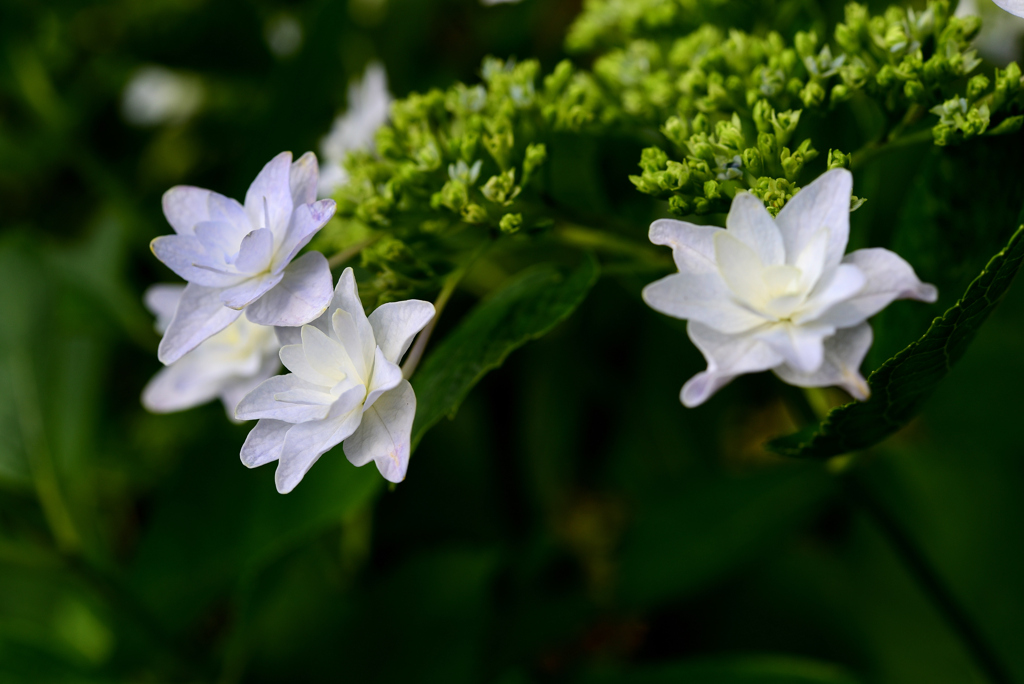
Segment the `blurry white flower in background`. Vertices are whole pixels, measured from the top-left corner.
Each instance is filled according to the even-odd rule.
[[[180,123],[185,121],[197,112],[204,100],[204,90],[201,82],[197,77],[183,75],[164,67],[156,66],[145,66],[135,72],[125,87],[122,99],[122,115],[127,122],[137,126],[155,126],[166,123]]]
[[[983,19],[982,27],[975,41],[975,46],[981,56],[1000,66],[1004,66],[1012,61],[1021,59],[1024,54],[1022,43],[1024,34],[1024,0],[1001,0],[995,3],[990,0],[960,0],[955,13],[956,16],[978,15]]]
[[[283,58],[289,57],[297,53],[302,44],[303,38],[303,29],[298,20],[290,14],[284,13],[275,16],[266,22],[264,36],[269,49],[276,57]]]
[[[153,413],[168,413],[189,409],[220,398],[230,419],[237,422],[234,416],[235,409],[242,398],[265,380],[277,373],[281,365],[278,355],[280,345],[273,327],[255,324],[240,316],[235,322],[157,373],[146,386],[142,395],[142,404]],[[145,305],[156,317],[156,330],[163,334],[172,319],[185,287],[184,285],[159,284],[149,288],[145,295]]]
[[[321,163],[318,196],[329,197],[347,181],[347,174],[342,165],[345,156],[349,151],[373,149],[375,133],[388,119],[392,97],[388,90],[387,76],[383,64],[371,61],[367,66],[362,79],[352,83],[349,88],[347,110],[336,118],[329,133],[321,140]]]

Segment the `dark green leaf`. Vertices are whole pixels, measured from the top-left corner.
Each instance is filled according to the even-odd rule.
[[[1004,249],[994,256],[984,270],[971,284],[959,302],[934,321],[924,336],[883,364],[868,379],[873,395],[867,402],[848,404],[833,410],[820,425],[806,431],[774,440],[768,444],[768,449],[787,456],[824,459],[872,446],[898,430],[914,417],[933,390],[962,356],[984,322],[1005,293],[1024,260],[1024,226],[1020,226]]]
[[[476,383],[489,371],[500,366],[511,352],[531,340],[541,337],[570,315],[583,300],[598,276],[598,265],[591,256],[570,275],[565,275],[553,264],[544,264],[525,270],[490,298],[476,307],[460,323],[429,355],[415,376],[414,383],[418,406],[413,432],[414,447],[426,432],[444,416],[453,417],[461,402]]]
[[[596,674],[583,680],[587,684],[616,684],[620,682],[632,684],[665,684],[681,682],[691,682],[703,684],[854,684],[857,680],[841,669],[833,665],[816,661],[786,657],[761,656],[682,662],[631,670],[614,674]]]

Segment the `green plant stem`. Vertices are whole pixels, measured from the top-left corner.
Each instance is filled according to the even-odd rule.
[[[1014,684],[1009,671],[978,628],[974,621],[943,581],[906,529],[862,480],[855,469],[847,469],[841,477],[845,492],[849,499],[869,516],[897,554],[907,569],[961,641],[975,663],[992,684]]]
[[[402,367],[403,377],[408,380],[414,373],[422,357],[436,324],[449,300],[468,269],[475,257],[466,264],[453,272],[446,278],[441,291],[434,303],[435,315],[417,337]]]
[[[328,260],[329,265],[331,269],[339,267],[357,255],[364,249],[370,246],[379,240],[382,236],[378,235],[358,242],[338,252]]]
[[[637,243],[609,232],[585,227],[569,222],[564,222],[556,225],[554,233],[562,243],[583,249],[615,254],[631,258],[654,270],[671,269],[672,261],[668,254],[645,245]]]
[[[34,486],[46,520],[59,550],[66,554],[77,554],[81,547],[81,540],[61,491],[46,434],[36,388],[36,384],[29,355],[20,350],[10,356],[10,370],[14,388],[14,396],[24,447],[27,454]]]
[[[851,169],[857,169],[862,167],[879,156],[897,149],[932,141],[934,137],[930,127],[916,132],[883,142],[870,143],[852,154]]]

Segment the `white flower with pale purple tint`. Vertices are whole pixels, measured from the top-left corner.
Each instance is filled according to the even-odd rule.
[[[679,272],[650,284],[643,291],[644,300],[655,310],[688,321],[687,334],[707,359],[708,368],[687,381],[680,395],[687,407],[698,406],[738,375],[772,369],[785,382],[804,387],[841,386],[857,399],[866,400],[870,389],[858,370],[873,339],[867,319],[895,300],[904,298],[935,302],[937,289],[920,281],[908,263],[888,249],[862,249],[843,256],[848,242],[852,175],[844,169],[831,170],[797,193],[774,220],[756,196],[742,192],[734,198],[724,229],[672,220],[658,220],[649,229],[652,243],[671,246]]]
[[[331,305],[325,313],[310,325],[282,331],[281,361],[291,373],[268,379],[242,400],[236,411],[237,419],[260,419],[242,446],[241,461],[250,468],[278,460],[275,478],[278,492],[289,493],[321,455],[343,442],[346,456],[353,465],[362,466],[373,460],[384,478],[394,483],[404,480],[410,453],[411,431],[416,408],[415,394],[398,365],[415,335],[435,316],[432,303],[414,300],[382,304],[367,318],[359,298],[351,267],[341,275]]]
[[[234,420],[235,409],[243,397],[280,369],[279,350],[281,346],[273,328],[252,323],[244,317],[240,317],[231,324],[170,365],[162,369],[152,378],[143,391],[142,404],[153,413],[170,413],[202,405],[216,398],[221,398],[230,419]],[[160,285],[150,287],[145,296],[145,304],[157,318],[157,332],[164,332],[173,317],[185,287],[181,285]]]
[[[250,322],[271,326],[299,326],[312,320],[324,312],[332,296],[332,279],[326,258],[318,252],[310,252],[295,260],[298,253],[335,213],[335,203],[330,200],[316,201],[318,170],[315,154],[307,153],[293,164],[290,151],[279,154],[265,166],[249,188],[243,204],[209,190],[187,186],[172,187],[163,197],[163,212],[176,234],[155,238],[150,245],[155,255],[188,283],[159,347],[158,356],[164,364],[172,363],[236,320],[244,309]]]
[[[982,28],[972,43],[980,55],[1000,66],[1004,66],[1010,62],[1022,58],[1022,38],[1024,38],[1024,0],[999,0],[994,3],[989,0],[960,0],[956,9],[955,16],[962,17],[972,15],[982,16]]]
[[[388,120],[392,98],[388,88],[387,75],[383,65],[378,62],[371,62],[367,66],[362,79],[351,84],[348,93],[348,109],[336,118],[329,133],[321,142],[321,153],[324,162],[319,183],[319,196],[329,196],[347,182],[348,177],[343,165],[346,155],[352,151],[373,149],[375,132]]]

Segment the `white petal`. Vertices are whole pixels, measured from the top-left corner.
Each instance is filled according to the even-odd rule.
[[[751,193],[743,192],[737,194],[732,203],[726,222],[728,232],[743,242],[755,251],[764,265],[778,265],[784,263],[786,255],[781,233],[761,200]]]
[[[859,268],[851,264],[843,263],[834,270],[830,279],[815,290],[801,309],[793,318],[794,322],[802,324],[826,317],[829,324],[836,325],[829,313],[833,307],[858,295],[864,288],[867,281],[865,276]]]
[[[737,335],[725,335],[699,323],[691,322],[686,326],[689,337],[702,353],[709,364],[707,370],[696,375],[685,384],[680,397],[683,404],[691,408],[701,404],[738,375],[766,370],[774,367],[783,362],[783,358],[768,345],[749,334]]]
[[[653,244],[671,246],[673,253],[673,258],[677,267],[681,272],[700,273],[712,272],[717,270],[714,253],[713,235],[723,230],[719,227],[698,225],[671,219],[661,219],[650,225],[649,238]]]
[[[813,372],[819,369],[823,361],[823,346],[825,338],[835,333],[835,327],[818,324],[797,325],[789,323],[780,323],[755,332],[756,338],[764,342],[782,357],[786,363],[803,372]]]
[[[811,292],[826,271],[827,250],[830,238],[829,232],[823,228],[816,232],[810,239],[802,251],[796,258],[794,264],[796,268],[800,270],[801,274],[800,280],[801,292],[805,294]],[[834,265],[826,272],[829,274],[833,273]]]
[[[281,361],[288,370],[303,380],[317,385],[326,386],[333,380],[320,373],[309,364],[301,343],[282,346],[279,353]]]
[[[373,405],[382,394],[395,388],[403,379],[402,371],[399,366],[385,358],[381,348],[377,347],[375,351],[375,356],[372,374],[367,390],[368,394],[364,402],[364,410]]]
[[[185,286],[177,284],[157,284],[148,288],[144,295],[144,303],[147,309],[156,316],[155,326],[158,333],[163,333],[173,317],[184,290]]]
[[[261,419],[250,432],[242,447],[240,455],[242,463],[249,468],[254,468],[278,460],[283,448],[287,432],[293,427],[292,423],[269,419]]]
[[[836,304],[819,316],[818,321],[842,327],[854,326],[872,316],[896,299],[912,299],[932,303],[938,299],[936,287],[921,282],[910,265],[895,253],[881,248],[856,250],[845,257],[844,263],[857,267],[866,277],[866,284],[855,296]]]
[[[434,307],[431,303],[419,300],[406,300],[382,304],[369,315],[368,320],[372,329],[376,345],[380,348],[387,360],[395,364],[399,363],[417,333],[425,327],[435,315]]]
[[[330,219],[335,212],[336,204],[333,200],[328,199],[309,204],[297,205],[294,210],[284,239],[274,256],[272,267],[276,270],[283,268],[289,264],[295,256]]]
[[[235,411],[236,419],[247,420],[268,418],[293,423],[324,419],[332,406],[320,404],[293,404],[275,400],[276,396],[290,391],[306,389],[316,391],[327,392],[327,388],[319,387],[303,380],[294,375],[288,375],[270,377],[242,399]]]
[[[191,283],[186,286],[174,316],[161,341],[158,351],[158,357],[164,365],[172,363],[210,337],[224,329],[238,318],[240,312],[224,306],[220,298],[221,292],[220,288],[208,288]]]
[[[835,335],[825,340],[824,349],[824,360],[820,368],[815,372],[810,373],[802,372],[787,364],[775,368],[774,372],[787,383],[803,387],[817,387],[840,386],[857,399],[866,400],[870,394],[869,388],[859,369],[872,343],[872,330],[866,322],[854,327],[838,330]]]
[[[228,223],[233,226],[238,236],[242,236],[259,226],[251,224],[243,206],[237,201],[210,190],[208,200],[208,210],[210,220]]]
[[[291,152],[282,152],[265,165],[246,193],[244,206],[253,228],[262,227],[269,228],[279,239],[283,237],[289,223],[293,208],[290,183]]]
[[[294,327],[288,326],[275,326],[275,333],[281,346],[301,344],[301,326]]]
[[[274,249],[274,235],[269,229],[261,228],[250,232],[241,240],[235,265],[240,272],[248,274],[261,273],[269,269]]]
[[[246,277],[225,269],[231,268],[226,264],[219,264],[215,267],[209,266],[210,260],[207,251],[195,235],[169,235],[155,238],[150,245],[152,251],[157,258],[186,281],[207,287],[230,287],[241,281]]]
[[[203,261],[217,266],[221,268],[226,268],[233,263],[238,254],[241,241],[249,231],[239,229],[227,221],[220,221],[210,220],[196,224],[194,233],[205,253]]]
[[[212,193],[208,190],[190,186],[174,186],[164,193],[162,200],[162,206],[164,214],[168,222],[178,235],[192,235],[196,224],[210,219],[209,206],[209,197]]]
[[[757,306],[763,301],[768,293],[764,273],[764,265],[755,250],[728,232],[720,232],[714,236],[715,254],[721,276],[725,283],[735,296],[745,303]]]
[[[287,433],[275,477],[278,491],[283,494],[291,491],[309,470],[319,457],[354,433],[361,421],[362,413],[357,404],[341,415],[324,420],[307,422],[293,426]],[[349,405],[344,395],[339,401],[339,405]],[[361,392],[361,388],[354,388],[351,393]]]
[[[290,170],[290,189],[293,205],[297,207],[303,204],[315,202],[319,175],[316,155],[312,152],[307,152],[292,164]]]
[[[781,232],[786,249],[787,263],[793,264],[817,231],[825,227],[830,233],[825,262],[826,270],[840,263],[848,243],[850,204],[853,176],[847,169],[834,169],[827,172],[797,193],[777,215],[776,224]]]
[[[411,431],[416,409],[416,398],[412,387],[408,381],[402,380],[396,388],[381,395],[371,408],[364,413],[359,428],[344,442],[344,450],[347,458],[353,465],[361,466],[373,459],[384,478],[392,482],[400,482],[405,479],[410,453]]]
[[[332,297],[330,266],[321,252],[308,252],[285,268],[276,286],[247,308],[247,316],[250,321],[263,325],[296,327],[312,322],[325,312]]]
[[[250,277],[235,285],[224,289],[221,296],[222,302],[230,308],[240,310],[255,302],[265,295],[283,279],[284,274],[280,273],[276,274],[270,272],[266,272],[254,277]],[[250,315],[249,320],[256,323],[261,321],[253,321]]]
[[[721,332],[731,334],[750,330],[767,322],[764,318],[742,307],[731,299],[731,294],[718,272],[701,274],[679,273],[668,276],[646,286],[642,294],[644,301],[657,311],[677,318],[690,320],[705,324]]]
[[[316,327],[307,325],[302,328],[301,333],[303,350],[308,364],[316,373],[331,380],[331,386],[350,375],[358,375],[352,367],[351,361],[345,348],[341,343],[322,332]]]

